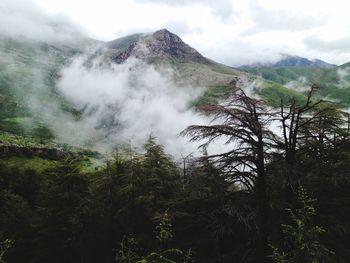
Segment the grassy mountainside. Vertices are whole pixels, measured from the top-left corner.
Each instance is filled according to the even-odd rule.
[[[45,129],[44,125],[38,117],[36,113],[40,108],[40,102],[58,101],[64,107],[71,108],[60,95],[54,90],[55,82],[59,76],[58,73],[61,68],[68,63],[70,58],[78,53],[78,50],[64,46],[54,46],[50,44],[25,40],[17,40],[0,38],[0,55],[2,59],[0,61],[0,126],[2,130],[20,134],[24,134],[41,137],[41,138],[50,137],[49,131]]]
[[[277,105],[282,97],[287,100],[294,96],[300,97],[304,96],[296,91],[292,91],[282,86],[291,80],[282,81],[272,78],[265,78],[269,81],[256,77],[257,73],[234,68],[218,63],[204,57],[185,43],[178,37],[165,29],[157,31],[153,34],[136,34],[111,41],[106,44],[107,49],[102,55],[104,61],[109,61],[121,63],[131,56],[134,56],[144,60],[161,70],[165,68],[170,68],[174,73],[174,78],[177,83],[181,85],[187,85],[202,86],[207,88],[202,98],[194,102],[193,105],[198,106],[207,103],[218,103],[219,101],[228,97],[232,89],[231,82],[239,78],[244,83],[241,87],[252,86],[256,83],[260,84],[253,90],[271,105]]]
[[[55,102],[67,112],[78,114],[56,90],[55,85],[61,68],[70,63],[72,57],[81,53],[81,50],[60,44],[58,45],[21,39],[0,38],[0,157],[0,166],[25,170],[42,171],[59,163],[69,156],[81,159],[81,170],[94,169],[97,162],[96,153],[62,144],[56,144],[53,133],[42,118],[42,114],[51,103]]]
[[[56,89],[56,83],[60,76],[60,70],[71,62],[76,55],[88,55],[91,60],[95,58],[102,59],[102,64],[121,63],[132,56],[143,60],[161,70],[171,69],[175,81],[181,85],[189,85],[206,87],[206,91],[201,99],[193,102],[194,107],[209,103],[216,103],[228,97],[232,89],[232,81],[239,79],[243,84],[242,88],[246,86],[264,99],[271,105],[278,105],[281,97],[287,99],[293,96],[303,96],[284,87],[280,84],[266,81],[249,73],[217,63],[203,56],[194,49],[185,43],[177,36],[166,30],[161,30],[151,34],[136,34],[109,42],[103,43],[91,41],[85,41],[98,50],[91,52],[82,45],[69,45],[38,42],[24,39],[18,39],[0,38],[0,54],[1,58],[0,65],[0,131],[28,138],[33,138],[43,144],[48,144],[55,141],[53,130],[42,117],[48,109],[53,104],[74,119],[80,118],[81,113],[72,106]],[[256,88],[251,89],[255,82],[259,83]]]
[[[350,74],[348,70],[350,64],[346,62],[346,64],[336,67],[328,69],[324,68],[309,68],[311,67],[304,68],[286,67],[276,68],[264,67],[245,69],[245,71],[262,77],[262,78],[284,85],[292,84],[291,87],[303,87],[314,84],[319,87],[318,93],[320,98],[336,101],[343,107],[350,107]]]
[[[278,68],[264,67],[259,67],[257,68],[244,69],[245,71],[255,75],[261,76],[262,78],[284,85],[292,81],[299,81],[305,79],[305,81],[309,83],[312,82],[319,81],[322,77],[329,69],[322,68],[300,67],[282,67]]]

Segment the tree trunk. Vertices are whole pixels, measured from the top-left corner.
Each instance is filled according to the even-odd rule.
[[[258,144],[257,167],[257,178],[256,191],[258,202],[258,228],[259,234],[258,238],[257,255],[258,262],[264,263],[266,262],[270,262],[269,256],[268,235],[269,232],[268,227],[268,199],[266,185],[266,177],[264,155],[264,145],[263,141],[262,136],[258,136]]]

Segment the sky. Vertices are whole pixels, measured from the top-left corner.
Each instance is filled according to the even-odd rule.
[[[166,28],[178,35],[185,41],[204,55],[219,62],[234,66],[277,59],[278,54],[284,53],[306,57],[311,59],[319,58],[331,63],[340,64],[350,61],[350,20],[348,14],[347,1],[343,0],[322,1],[317,0],[182,0],[35,0],[1,0],[2,6],[23,5],[27,8],[21,10],[23,16],[25,11],[30,11],[37,19],[39,11],[48,16],[54,16],[58,19],[77,25],[91,37],[104,41],[113,39],[137,32],[152,32],[162,28]]]

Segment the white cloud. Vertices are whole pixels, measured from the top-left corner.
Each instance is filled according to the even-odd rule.
[[[108,69],[99,67],[98,62],[91,68],[84,67],[84,58],[79,58],[61,72],[62,76],[58,84],[59,91],[78,108],[83,110],[83,118],[76,123],[76,128],[84,124],[86,130],[92,130],[84,133],[88,136],[79,135],[79,141],[82,143],[90,141],[91,134],[99,134],[100,140],[95,142],[96,146],[107,148],[119,144],[131,142],[135,145],[139,146],[143,144],[151,133],[155,135],[166,148],[168,152],[174,155],[186,154],[195,150],[197,146],[187,144],[188,139],[177,135],[188,126],[195,123],[203,123],[204,119],[189,108],[191,102],[203,93],[203,89],[184,86],[178,86],[172,82],[168,72],[158,72],[153,67],[135,59],[129,59],[125,64],[115,65]],[[58,130],[56,135],[64,139],[68,130],[65,127],[64,131]],[[73,140],[77,136],[72,136]]]
[[[136,2],[143,3],[156,3],[173,6],[189,6],[198,5],[207,6],[210,8],[214,15],[219,17],[225,21],[233,14],[233,5],[232,1],[228,0],[190,0],[192,1],[184,0],[136,0]]]
[[[0,19],[0,31],[9,33],[16,32],[22,32],[32,37],[53,36],[57,33],[52,28],[45,26],[44,20],[51,14],[63,13],[71,18],[75,23],[83,26],[91,32],[91,36],[104,40],[109,40],[132,33],[141,32],[152,32],[165,27],[178,34],[188,43],[208,57],[230,65],[245,64],[250,61],[264,60],[268,57],[281,52],[312,58],[319,58],[334,63],[345,63],[350,57],[350,52],[340,40],[343,39],[345,44],[350,37],[350,22],[348,15],[347,2],[343,0],[326,1],[308,0],[286,0],[282,1],[272,0],[200,0],[189,1],[181,0],[125,0],[121,1],[109,0],[90,1],[80,0],[35,0],[38,5],[46,10],[46,14],[38,14],[38,8],[29,0],[3,0],[0,5],[2,15]],[[5,10],[7,6],[16,6],[14,13],[20,14],[12,19],[9,12]],[[319,42],[314,36],[320,38]],[[69,30],[70,26],[64,27]]]
[[[24,37],[31,40],[50,41],[70,41],[78,35],[82,36],[83,32],[83,29],[73,23],[68,16],[63,14],[49,15],[40,8],[35,2],[28,0],[2,0],[0,3],[0,35],[14,37]]]
[[[269,10],[267,9],[257,1],[250,1],[250,8],[251,18],[255,25],[245,34],[250,34],[257,33],[263,31],[272,31],[276,30],[293,32],[306,30],[321,26],[327,22],[327,18],[319,15],[317,16],[303,13],[298,11],[285,9],[277,9]]]
[[[329,52],[345,53],[350,52],[350,36],[339,39],[328,41],[316,36],[312,36],[305,38],[304,42],[308,47],[322,51]]]

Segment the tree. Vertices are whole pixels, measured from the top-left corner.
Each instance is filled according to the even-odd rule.
[[[297,202],[300,207],[294,210],[290,209],[286,209],[290,218],[291,224],[282,224],[283,233],[285,236],[287,247],[286,251],[276,247],[272,246],[273,252],[272,258],[275,263],[315,263],[330,262],[329,258],[333,253],[319,242],[320,235],[322,235],[325,231],[322,227],[317,225],[313,222],[316,212],[314,205],[315,199],[310,198],[304,188],[300,187],[298,190],[297,198]]]
[[[159,247],[145,256],[141,256],[140,253],[143,249],[138,248],[138,245],[135,238],[130,236],[123,239],[121,243],[120,249],[117,250],[116,259],[116,263],[181,263],[193,263],[191,250],[188,250],[185,254],[182,250],[174,248],[167,248],[168,243],[173,237],[172,225],[170,221],[170,217],[167,210],[162,216],[160,223],[156,227],[155,232]]]
[[[168,199],[178,191],[180,191],[182,183],[182,179],[176,166],[172,161],[171,157],[166,154],[162,145],[156,143],[156,138],[150,135],[148,140],[144,146],[145,153],[143,157],[142,168],[143,166],[143,176],[141,184],[145,190],[150,191],[146,193],[151,200],[159,202],[158,203],[165,199]]]
[[[4,259],[6,253],[12,246],[14,242],[15,241],[8,239],[4,239],[6,240],[0,240],[0,263],[6,263],[6,261]],[[1,234],[0,236],[1,238]]]
[[[74,159],[68,158],[45,172],[46,176],[45,182],[42,187],[37,205],[39,219],[34,226],[34,230],[36,230],[35,245],[34,249],[37,254],[37,260],[42,262],[46,261],[55,262],[74,262],[82,260],[82,247],[85,228],[85,222],[82,216],[85,200],[89,198],[89,181],[87,177],[80,172],[79,159]]]
[[[305,102],[298,102],[293,97],[286,111],[284,103],[281,99],[280,114],[278,119],[281,123],[282,135],[282,145],[286,172],[285,176],[286,200],[292,204],[295,200],[298,177],[297,171],[298,157],[298,153],[301,152],[312,154],[317,158],[321,157],[325,148],[326,144],[332,143],[336,136],[340,136],[341,126],[343,122],[341,115],[335,106],[322,100],[313,101],[313,96],[317,87],[313,85],[307,95]],[[308,151],[311,149],[313,152]]]
[[[238,183],[244,189],[249,191],[255,195],[258,208],[258,237],[257,254],[259,262],[266,262],[268,253],[267,237],[268,235],[268,201],[266,181],[266,162],[270,150],[276,139],[274,134],[268,129],[269,121],[271,115],[264,106],[263,102],[250,97],[241,89],[236,88],[234,91],[230,100],[224,105],[210,105],[203,107],[204,113],[213,117],[212,125],[196,125],[190,126],[182,132],[182,135],[186,135],[191,137],[191,141],[205,141],[200,147],[205,148],[216,139],[221,138],[225,138],[227,144],[232,145],[232,149],[227,152],[208,156],[209,159],[213,160],[224,176],[232,183]]]

